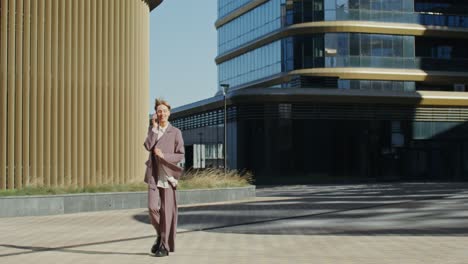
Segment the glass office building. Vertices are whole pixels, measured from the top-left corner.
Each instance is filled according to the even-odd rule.
[[[468,180],[468,63],[468,3],[462,1],[438,0],[218,0],[218,19],[215,24],[218,32],[218,53],[217,57],[219,90],[214,97],[175,109],[172,121],[183,130],[188,149],[193,155],[188,158],[187,166],[222,166],[224,135],[224,99],[221,86],[229,86],[227,100],[227,161],[230,168],[251,170],[255,175],[257,182],[371,181],[412,180]]]

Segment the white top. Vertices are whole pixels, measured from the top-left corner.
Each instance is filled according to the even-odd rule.
[[[164,188],[169,188],[171,184],[174,187],[176,187],[178,183],[178,180],[173,177],[174,176],[167,175],[166,171],[161,167],[163,166],[158,166],[158,178],[157,187]],[[157,134],[157,140],[158,140],[162,137],[166,130],[168,126],[168,124],[164,127],[162,127],[158,125],[158,127],[154,127],[153,126],[152,131]]]

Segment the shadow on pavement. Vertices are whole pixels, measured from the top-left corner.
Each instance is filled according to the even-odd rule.
[[[283,186],[262,188],[258,188],[257,197],[279,197],[272,200],[230,204],[189,207],[179,208],[179,228],[190,230],[187,232],[200,231],[248,234],[321,235],[419,235],[468,236],[468,183],[425,183],[411,184],[402,184],[344,185]],[[149,223],[148,215],[144,214],[133,215],[136,221]],[[287,196],[289,199],[279,199]]]
[[[48,251],[57,252],[62,252],[83,254],[96,255],[127,255],[144,256],[151,255],[148,253],[141,253],[119,252],[83,250],[74,249],[80,247],[100,245],[107,244],[123,242],[128,241],[144,239],[151,238],[155,236],[145,236],[143,237],[137,237],[122,239],[104,241],[88,243],[71,245],[58,247],[46,247],[28,246],[24,246],[8,244],[0,244],[0,247],[22,250],[23,251],[11,253],[1,254],[0,253],[0,257],[4,257],[20,255],[42,252],[50,252]]]

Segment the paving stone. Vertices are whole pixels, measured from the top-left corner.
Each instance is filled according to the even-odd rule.
[[[439,183],[409,184],[386,184],[273,186],[257,188],[257,198],[243,203],[217,203],[205,205],[183,206],[179,208],[179,226],[176,241],[176,251],[167,258],[156,259],[149,254],[150,247],[154,240],[154,233],[145,209],[122,210],[50,216],[0,218],[0,263],[150,263],[358,263],[423,263],[468,263],[468,183]]]

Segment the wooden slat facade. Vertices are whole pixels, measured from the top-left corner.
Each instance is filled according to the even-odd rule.
[[[80,1],[58,0],[0,0],[0,190],[11,189],[20,189],[27,186],[80,186],[137,182],[143,180],[145,152],[142,146],[147,126],[147,108],[149,65],[149,11],[161,1],[139,0],[86,0]]]

